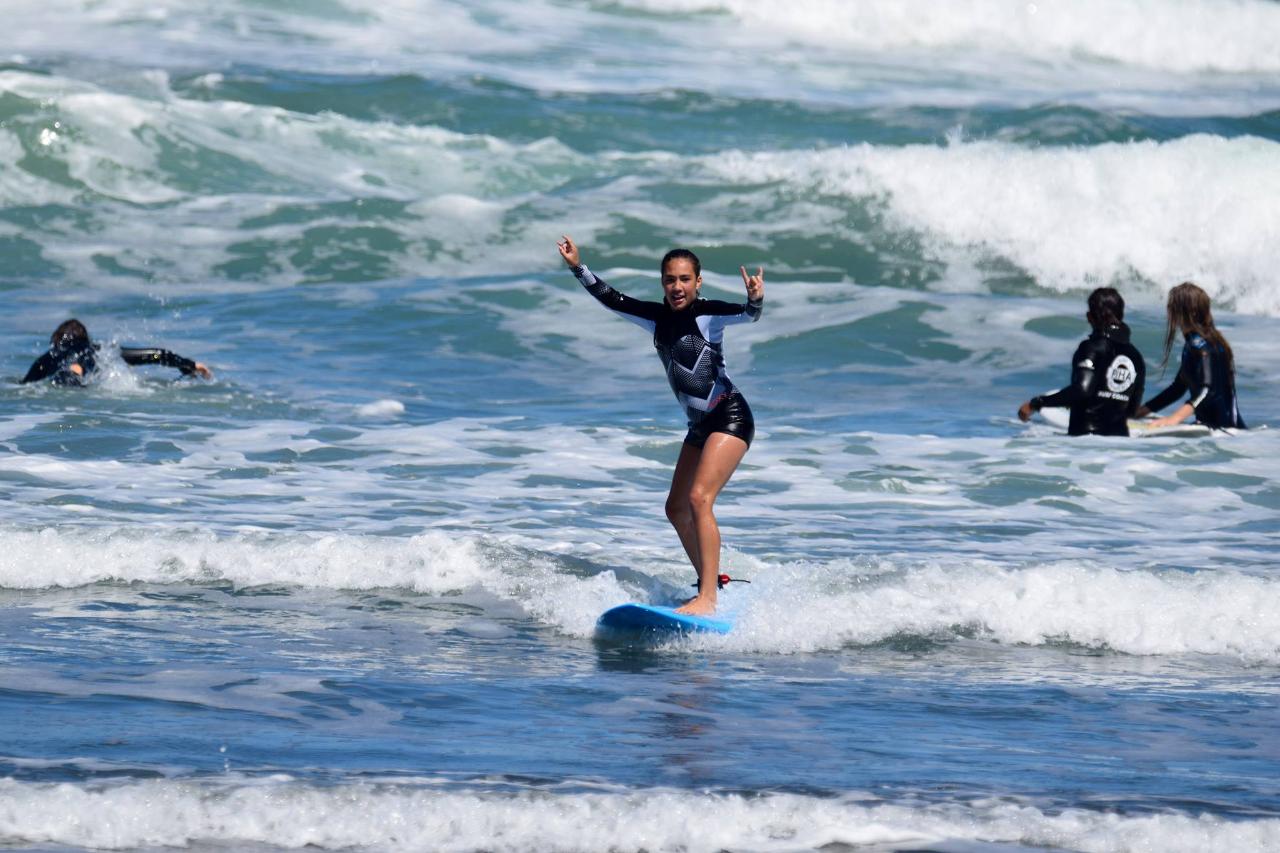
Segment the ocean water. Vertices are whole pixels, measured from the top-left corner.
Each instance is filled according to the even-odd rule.
[[[1280,3],[1257,0],[964,0],[943,4],[896,0],[225,0],[7,0],[0,52],[0,704],[0,847],[7,850],[850,851],[1280,851],[1280,427],[1199,439],[1072,439],[1013,416],[1021,400],[1065,383],[1090,288],[1117,285],[1158,389],[1164,292],[1187,278],[1205,287],[1237,356],[1240,408],[1252,427],[1280,424]],[[657,299],[656,261],[676,244],[701,254],[708,296],[741,299],[740,264],[767,270],[763,319],[727,331],[726,358],[758,418],[757,440],[718,503],[728,572],[749,580],[722,593],[734,633],[633,645],[594,637],[597,614],[625,600],[671,602],[693,581],[662,507],[684,426],[646,336],[584,294],[554,250],[561,233],[574,235],[591,267],[627,293]],[[16,385],[57,324],[72,315],[107,345],[104,376],[85,390]],[[161,345],[211,365],[212,383],[121,364],[112,347]]]

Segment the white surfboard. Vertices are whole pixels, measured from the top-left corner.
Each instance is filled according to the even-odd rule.
[[[1155,418],[1147,419],[1129,419],[1127,423],[1131,437],[1145,438],[1164,437],[1202,437],[1212,435],[1215,431],[1206,425],[1190,422],[1158,427],[1150,425]],[[1044,421],[1052,426],[1066,430],[1069,424],[1070,410],[1065,407],[1047,407],[1040,410],[1039,414]],[[1224,429],[1217,432],[1229,432]]]

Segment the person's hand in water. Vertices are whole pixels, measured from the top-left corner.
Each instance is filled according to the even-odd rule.
[[[207,380],[212,379],[213,375],[211,370],[207,366],[202,363],[197,362],[194,367],[192,372]]]
[[[581,265],[580,254],[577,246],[568,235],[562,235],[562,239],[557,242],[557,247],[560,254],[566,263],[571,269],[575,269]]]

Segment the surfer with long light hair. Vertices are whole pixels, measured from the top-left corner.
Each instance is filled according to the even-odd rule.
[[[1183,282],[1170,290],[1166,303],[1167,322],[1162,365],[1168,362],[1175,335],[1180,332],[1184,341],[1179,370],[1173,382],[1138,410],[1139,415],[1161,410],[1188,392],[1190,398],[1171,414],[1152,422],[1152,426],[1167,426],[1181,423],[1194,414],[1196,422],[1215,428],[1247,428],[1239,411],[1236,398],[1234,356],[1232,349],[1214,323],[1208,294],[1192,282]]]

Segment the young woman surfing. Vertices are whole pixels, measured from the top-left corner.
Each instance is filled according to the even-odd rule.
[[[679,608],[679,612],[700,615],[713,614],[717,600],[721,542],[713,504],[747,451],[754,435],[754,421],[749,407],[726,373],[722,345],[725,326],[759,320],[763,306],[763,267],[751,276],[740,266],[748,300],[744,305],[704,299],[698,295],[702,283],[700,261],[691,251],[675,248],[665,255],[660,266],[663,301],[641,301],[617,292],[582,264],[578,246],[566,234],[558,244],[559,253],[586,290],[604,306],[651,332],[671,387],[688,418],[688,430],[675,468],[665,513],[675,529],[698,578],[698,594]]]

